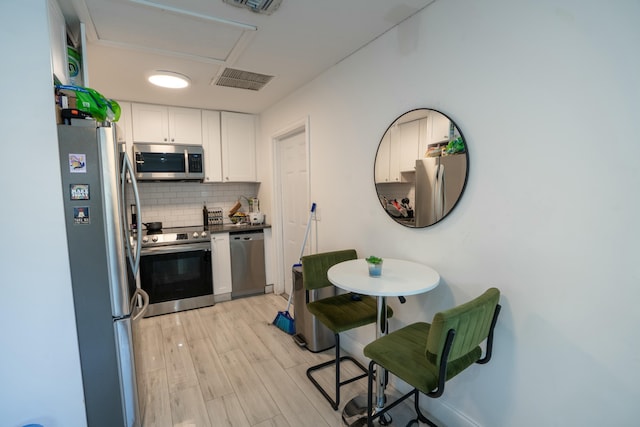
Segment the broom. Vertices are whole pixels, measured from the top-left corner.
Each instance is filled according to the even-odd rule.
[[[279,311],[276,317],[272,323],[280,329],[291,335],[295,334],[295,321],[290,314],[289,311],[291,305],[293,294],[293,286],[294,282],[292,282],[292,288],[290,292],[286,309],[283,311]],[[312,218],[316,208],[316,204],[312,203],[311,209],[303,241],[300,255],[298,263],[294,264],[292,268],[297,266],[301,266],[301,259],[303,255],[310,228]]]

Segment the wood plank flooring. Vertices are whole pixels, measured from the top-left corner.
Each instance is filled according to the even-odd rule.
[[[290,336],[271,324],[278,312],[286,309],[286,300],[274,293],[219,303],[212,307],[141,319],[136,328],[136,359],[143,427],[302,427],[338,427],[343,425],[341,418],[342,407],[352,396],[366,392],[366,378],[342,388],[343,401],[338,411],[333,411],[328,403],[307,379],[305,371],[309,366],[332,358],[334,349],[315,354],[297,345]],[[406,405],[402,405],[392,411],[393,425],[406,425],[414,412]],[[331,390],[333,370],[327,369],[319,372],[321,381]],[[345,376],[354,372],[349,363],[344,363]]]

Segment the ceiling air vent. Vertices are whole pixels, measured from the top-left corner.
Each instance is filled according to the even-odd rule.
[[[223,0],[223,2],[239,7],[244,7],[249,9],[254,12],[259,13],[270,15],[280,6],[282,0]]]
[[[261,74],[230,68],[226,68],[215,82],[215,85],[229,87],[247,89],[256,91],[261,89],[274,77],[267,75]]]

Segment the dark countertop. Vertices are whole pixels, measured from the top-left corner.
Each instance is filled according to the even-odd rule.
[[[227,232],[231,233],[235,232],[254,231],[263,230],[271,227],[271,225],[267,224],[254,225],[246,224],[239,225],[233,224],[225,224],[221,225],[207,226],[206,230],[211,234]]]

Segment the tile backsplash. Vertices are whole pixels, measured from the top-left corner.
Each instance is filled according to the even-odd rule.
[[[140,197],[142,222],[162,221],[164,228],[199,225],[203,224],[203,204],[210,208],[222,208],[224,223],[230,223],[227,213],[238,200],[242,205],[241,211],[248,212],[248,202],[244,197],[250,198],[257,196],[260,183],[233,183],[205,184],[194,182],[138,182]],[[133,192],[129,190],[127,194],[127,204],[128,219],[130,223],[130,205],[134,203]]]

